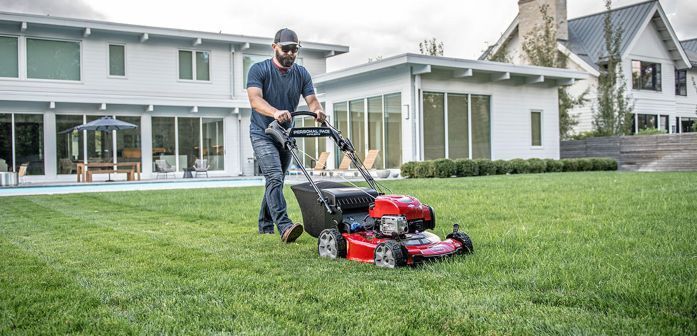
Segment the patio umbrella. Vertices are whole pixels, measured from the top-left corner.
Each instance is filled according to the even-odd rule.
[[[118,130],[129,129],[136,128],[137,126],[133,124],[118,120],[114,119],[110,116],[106,116],[99,119],[94,120],[90,122],[67,129],[58,133],[62,134],[65,133],[69,133],[75,130],[80,131],[86,130],[89,131],[102,131],[106,132]]]
[[[106,116],[101,118],[76,127],[74,128],[79,131],[85,130],[90,131],[102,131],[107,132],[128,129],[136,128],[137,126],[133,124],[118,120],[114,119],[110,116]]]

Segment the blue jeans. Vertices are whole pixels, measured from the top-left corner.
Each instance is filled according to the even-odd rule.
[[[266,233],[274,231],[273,223],[275,223],[281,236],[287,228],[294,225],[287,214],[287,207],[283,192],[284,177],[292,159],[291,152],[283,148],[268,136],[251,133],[250,137],[258,164],[265,178],[265,192],[261,204],[258,223],[259,227],[259,233]]]

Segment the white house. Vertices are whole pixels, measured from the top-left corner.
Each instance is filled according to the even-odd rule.
[[[610,12],[613,25],[623,31],[620,54],[629,95],[634,105],[634,132],[646,128],[661,128],[670,133],[689,132],[693,130],[692,125],[697,119],[697,86],[695,82],[697,73],[697,44],[693,41],[679,41],[659,1],[653,0],[615,9]],[[557,29],[558,50],[568,56],[568,68],[588,72],[591,76],[589,80],[574,84],[569,90],[576,97],[589,88],[591,102],[595,101],[598,77],[606,54],[603,31],[605,12],[567,20],[566,0],[518,0],[519,13],[497,42],[479,58],[488,59],[495,55],[503,56],[513,64],[529,64],[520,46],[530,31],[542,26],[541,5],[548,5],[548,13],[554,18]],[[591,130],[593,118],[592,102],[582,107],[574,109],[571,114],[577,116],[579,123],[574,131],[578,133]]]
[[[584,73],[568,70],[411,54],[405,54],[317,76],[314,83],[323,96],[327,110],[342,133],[350,138],[359,152],[365,153],[370,149],[379,149],[381,154],[377,161],[377,167],[396,168],[400,162],[441,158],[502,159],[525,158],[559,158],[557,86],[571,84],[588,76]]]
[[[180,172],[200,158],[208,159],[212,176],[254,175],[254,159],[248,132],[251,112],[244,87],[246,73],[253,63],[271,56],[271,38],[255,37],[25,14],[0,12],[0,170],[17,171],[21,164],[29,164],[27,181],[75,181],[76,162],[141,162],[144,178],[153,177],[153,161],[166,160]],[[380,149],[379,168],[397,168],[405,161],[445,157],[506,159],[518,157],[559,158],[556,87],[585,79],[587,74],[576,71],[407,54],[326,74],[326,58],[348,52],[348,46],[304,41],[298,61],[312,73],[321,100],[335,125],[353,140],[361,154],[370,149]],[[135,124],[139,128],[109,133],[65,130],[106,115]],[[307,164],[322,151],[335,151],[324,139],[303,139],[302,144]]]

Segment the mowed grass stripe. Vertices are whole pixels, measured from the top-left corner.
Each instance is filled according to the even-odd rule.
[[[386,184],[396,192],[414,194],[436,208],[441,237],[454,220],[473,236],[477,254],[419,268],[392,272],[346,261],[332,262],[316,258],[315,241],[306,235],[290,247],[280,244],[277,236],[256,236],[256,213],[263,188],[223,189],[162,192],[114,193],[57,197],[12,198],[0,205],[13,221],[0,225],[0,234],[53,264],[89,291],[98,291],[107,304],[126,307],[138,332],[205,333],[225,332],[278,333],[422,334],[427,333],[536,333],[591,334],[636,333],[660,334],[695,333],[695,275],[697,250],[692,242],[697,232],[692,223],[696,198],[695,174],[652,174],[592,173],[396,181]],[[286,188],[291,214],[298,207]],[[35,214],[26,218],[16,214],[24,212]]]

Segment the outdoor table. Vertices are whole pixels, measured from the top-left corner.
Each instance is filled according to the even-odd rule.
[[[103,162],[97,163],[95,162],[91,163],[87,163],[77,163],[77,182],[81,182],[81,180],[85,182],[91,182],[91,176],[88,176],[88,171],[91,167],[92,169],[96,168],[99,170],[93,170],[102,173],[109,173],[109,167],[113,172],[110,173],[120,173],[124,171],[119,169],[119,167],[123,167],[130,168],[130,172],[133,176],[135,180],[141,180],[141,167],[140,162],[123,162],[115,163]]]

